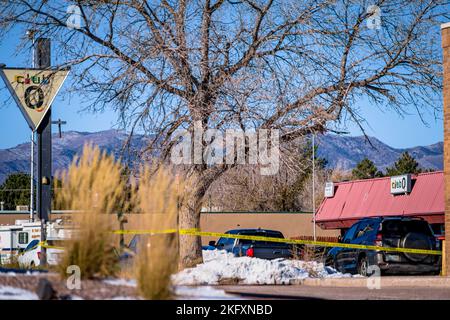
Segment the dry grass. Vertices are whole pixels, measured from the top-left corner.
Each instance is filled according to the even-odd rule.
[[[123,209],[124,201],[125,182],[121,177],[121,166],[111,156],[90,145],[85,145],[82,156],[75,158],[67,171],[59,176],[63,187],[56,192],[56,203],[61,207],[81,211],[73,216],[74,227],[78,230],[75,238],[67,242],[64,255],[59,267],[60,275],[66,276],[66,268],[70,265],[78,265],[81,270],[81,278],[91,278],[111,276],[117,272],[117,257],[113,248],[114,235],[110,232],[113,228],[117,210]]]
[[[140,236],[138,248],[134,263],[134,268],[139,292],[145,299],[166,299],[170,298],[170,276],[176,271],[178,262],[178,233],[169,233],[167,234],[160,234]],[[146,167],[141,170],[139,185],[137,189],[136,199],[141,216],[141,228],[147,230],[157,230],[177,229],[179,194],[178,190],[182,190],[181,182],[178,178],[174,176],[165,168],[160,168],[154,173],[151,168]]]
[[[3,260],[5,260],[0,263],[0,266],[4,268],[17,269],[30,269],[24,266],[25,265],[20,264],[18,260],[19,256],[17,253],[16,255],[12,255],[8,258],[4,258]]]

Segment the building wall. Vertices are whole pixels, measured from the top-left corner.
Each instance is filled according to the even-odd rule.
[[[444,131],[444,168],[445,190],[445,226],[446,248],[446,257],[447,257],[445,269],[447,275],[450,275],[450,246],[449,242],[450,236],[450,23],[443,24],[441,29],[442,35],[443,61],[443,68],[444,72],[443,81],[443,87]]]

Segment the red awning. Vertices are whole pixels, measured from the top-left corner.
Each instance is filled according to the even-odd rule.
[[[432,223],[444,223],[444,175],[442,171],[426,173],[411,176],[412,188],[411,193],[403,195],[392,195],[390,192],[390,177],[335,183],[335,193],[333,197],[324,199],[317,212],[316,217],[316,221],[319,226],[325,229],[342,228],[347,228],[356,221],[365,217],[382,216],[420,216]]]

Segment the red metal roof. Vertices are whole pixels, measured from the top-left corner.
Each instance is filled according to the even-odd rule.
[[[412,175],[412,188],[411,193],[403,195],[392,195],[390,192],[390,177],[379,178],[335,183],[335,193],[333,197],[324,199],[317,212],[316,217],[316,222],[323,229],[346,228],[363,217],[382,216],[420,216],[432,223],[444,223],[444,175],[442,171],[437,172],[423,173],[416,175]]]

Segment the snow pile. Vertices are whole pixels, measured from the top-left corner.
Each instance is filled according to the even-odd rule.
[[[282,259],[268,260],[246,257],[234,257],[234,255],[225,251],[213,250],[208,251],[203,251],[204,263],[198,265],[194,268],[186,269],[172,276],[172,280],[175,285],[215,285],[225,281],[234,281],[245,284],[291,284],[306,278],[350,277],[350,274],[343,274],[330,267],[327,267],[320,263],[313,261],[306,261]]]
[[[30,291],[22,289],[9,286],[0,286],[0,300],[38,300],[38,296],[34,293]]]
[[[204,300],[229,299],[237,299],[232,295],[226,294],[225,291],[206,286],[198,287],[178,286],[174,286],[173,289],[177,299],[190,299],[192,300],[197,299]],[[111,285],[137,287],[136,280],[130,280],[118,278],[111,278],[103,280],[104,283]],[[137,299],[134,297],[118,296],[111,299],[114,300],[120,300]]]

